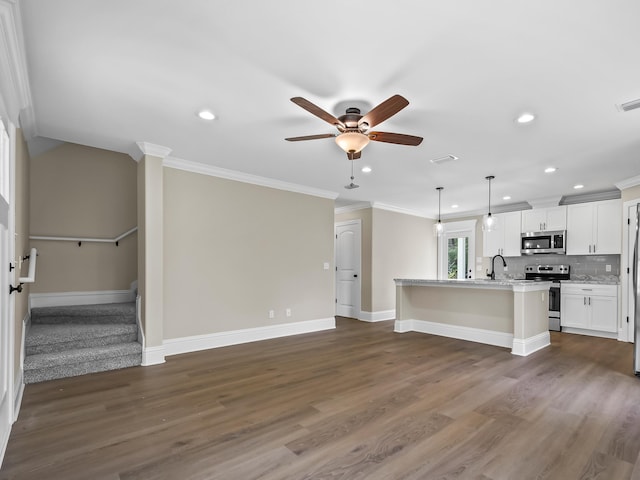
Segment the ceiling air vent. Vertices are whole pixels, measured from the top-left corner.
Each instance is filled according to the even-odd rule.
[[[619,105],[619,109],[622,111],[628,111],[640,108],[640,99],[639,99],[628,102]]]
[[[430,162],[434,164],[439,164],[451,161],[457,160],[459,158],[455,156],[450,154],[443,157],[437,158],[435,159],[431,159]]]

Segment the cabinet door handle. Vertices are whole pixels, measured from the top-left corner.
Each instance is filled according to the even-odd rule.
[[[596,244],[594,244],[593,247],[593,252],[596,253]]]
[[[589,298],[588,303],[590,306],[591,304],[591,297],[587,297]]]
[[[583,305],[586,305],[586,297],[583,297]]]

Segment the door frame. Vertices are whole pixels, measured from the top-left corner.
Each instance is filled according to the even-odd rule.
[[[0,368],[6,369],[4,373],[7,382],[6,389],[6,405],[2,405],[2,409],[6,408],[7,419],[0,419],[1,423],[7,421],[8,427],[6,432],[0,430],[0,466],[2,463],[11,431],[11,425],[16,421],[17,409],[15,403],[15,367],[14,363],[15,351],[15,295],[9,295],[9,285],[15,285],[16,276],[19,276],[18,268],[9,269],[15,257],[15,144],[16,130],[14,125],[7,118],[0,118],[0,122],[6,131],[8,139],[8,165],[6,165],[8,172],[2,172],[3,175],[8,173],[8,199],[0,199],[3,204],[8,201],[2,208],[7,208],[7,232],[6,245],[1,246],[6,252],[0,252],[0,266],[2,278],[0,286],[3,290],[0,294],[0,322],[7,322],[5,326],[0,324],[0,328],[4,328],[7,335],[5,350],[4,345],[0,345],[0,351],[6,352],[6,362],[0,358]]]
[[[352,225],[357,226],[357,235],[356,250],[355,254],[356,258],[356,269],[358,272],[358,276],[355,282],[355,292],[351,292],[354,294],[354,318],[360,319],[362,310],[361,300],[362,278],[362,223],[361,219],[353,219],[334,223],[334,294],[335,302],[334,313],[337,314],[338,280],[337,264],[338,252],[337,231],[339,227]]]
[[[633,289],[632,267],[633,257],[633,245],[629,244],[633,241],[632,236],[635,231],[635,225],[631,225],[633,222],[629,214],[630,210],[635,208],[640,202],[640,197],[632,200],[624,202],[622,214],[623,222],[623,233],[621,263],[620,268],[620,277],[621,301],[619,305],[619,319],[618,340],[634,343],[634,339],[635,315],[633,302],[634,302],[632,291]],[[626,272],[629,267],[630,273]],[[629,322],[626,321],[628,316]]]
[[[446,247],[449,238],[457,238],[460,236],[468,237],[468,248],[469,256],[468,263],[470,271],[470,279],[475,278],[475,238],[477,219],[444,223],[444,231],[442,235],[437,238],[437,262],[438,266],[437,271],[437,275],[438,279],[447,279],[448,256],[444,253],[448,251]]]

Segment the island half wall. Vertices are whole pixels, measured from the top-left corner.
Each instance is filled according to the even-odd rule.
[[[550,282],[521,281],[396,279],[396,311],[395,332],[402,333],[412,331],[444,336],[509,348],[513,354],[526,356],[551,344],[548,328],[548,297]]]

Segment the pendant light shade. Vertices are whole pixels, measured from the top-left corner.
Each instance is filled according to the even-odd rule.
[[[438,192],[438,220],[434,225],[434,234],[439,237],[443,235],[444,231],[444,225],[443,223],[442,225],[440,213],[441,215],[441,193],[443,189],[443,187],[437,187],[436,189]]]
[[[488,188],[489,194],[489,203],[488,214],[483,217],[483,223],[482,227],[483,231],[489,232],[495,230],[495,220],[492,216],[491,211],[491,182],[495,177],[491,175],[484,178],[490,183]]]

